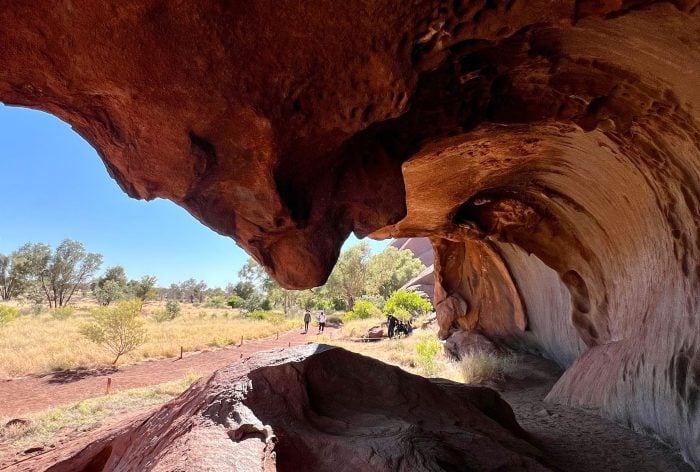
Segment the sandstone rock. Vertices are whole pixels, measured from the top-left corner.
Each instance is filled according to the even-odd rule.
[[[249,471],[430,470],[463,470],[465,466],[477,471],[514,470],[549,470],[543,463],[537,450],[527,442],[508,405],[493,390],[445,381],[431,381],[363,356],[327,346],[308,345],[284,350],[263,352],[215,373],[163,407],[132,422],[97,431],[89,441],[65,444],[59,449],[22,462],[16,469],[25,471],[48,470],[54,472],[90,470],[130,471],[219,470]]]
[[[445,353],[453,358],[460,359],[465,356],[480,354],[497,354],[498,350],[494,344],[485,336],[475,331],[456,331],[446,339],[444,346]]]
[[[386,336],[384,329],[382,326],[376,326],[369,329],[367,335],[368,338],[373,339],[382,338]]]
[[[127,0],[105,4],[8,1],[0,9],[0,101],[47,111],[66,121],[97,149],[111,175],[133,198],[170,198],[219,233],[230,235],[288,289],[320,285],[327,277],[347,236],[430,237],[435,249],[435,302],[443,338],[453,329],[476,329],[513,346],[541,352],[568,368],[549,400],[590,407],[680,447],[691,462],[700,466],[700,244],[700,10],[697,0],[649,1],[582,0],[574,2],[531,1],[303,2],[171,2]]]

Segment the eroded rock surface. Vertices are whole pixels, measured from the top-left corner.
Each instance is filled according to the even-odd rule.
[[[455,329],[476,329],[520,348],[543,353],[569,369],[550,394],[552,400],[600,408],[605,414],[681,447],[690,461],[700,465],[700,264],[700,125],[700,10],[697,0],[649,1],[441,0],[340,2],[171,2],[132,0],[111,3],[71,2],[48,3],[5,0],[0,9],[0,101],[46,110],[67,121],[98,150],[111,174],[134,198],[170,198],[216,231],[232,236],[288,288],[305,288],[325,281],[349,232],[378,238],[430,236],[436,249],[436,296],[442,336]]]
[[[552,470],[541,463],[539,452],[523,439],[527,435],[518,425],[510,408],[494,391],[481,387],[471,387],[446,381],[431,381],[363,356],[327,346],[313,344],[285,350],[263,352],[215,373],[157,411],[128,424],[102,431],[87,444],[70,444],[62,450],[34,458],[22,464],[17,470],[72,471],[206,471],[325,471],[358,470],[368,471],[459,470],[491,471],[502,470]]]

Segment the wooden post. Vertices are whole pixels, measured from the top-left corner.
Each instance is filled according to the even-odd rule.
[[[243,344],[243,336],[241,336],[240,345],[241,347]]]
[[[184,350],[182,346],[181,345],[180,359],[183,359]]]
[[[289,342],[288,345],[288,347],[291,347],[291,342]]]
[[[111,377],[108,377],[107,379],[106,390],[105,394],[108,395],[111,393],[111,387],[112,381]]]
[[[242,359],[243,358],[243,354],[241,352],[240,354],[240,358]]]
[[[279,338],[279,331],[277,331],[276,336],[277,341]]]

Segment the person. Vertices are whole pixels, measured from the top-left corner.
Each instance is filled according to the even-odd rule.
[[[305,334],[308,333],[308,329],[311,318],[311,315],[309,310],[307,309],[304,316],[304,332]]]
[[[317,332],[321,333],[324,332],[326,320],[326,316],[324,312],[322,311],[321,311],[318,320],[319,318],[319,331]]]
[[[397,320],[393,315],[389,314],[387,322],[388,326],[388,336],[389,338],[393,338]]]

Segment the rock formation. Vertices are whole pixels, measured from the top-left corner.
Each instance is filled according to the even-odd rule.
[[[67,121],[98,150],[112,176],[133,198],[170,198],[216,231],[232,236],[289,289],[322,284],[335,262],[341,244],[350,232],[377,238],[430,236],[436,251],[436,303],[443,336],[456,329],[475,329],[515,346],[543,353],[569,369],[550,394],[551,400],[598,408],[605,414],[680,446],[689,460],[700,465],[700,265],[700,145],[700,11],[698,0],[508,0],[443,0],[338,2],[171,2],[128,0],[107,4],[83,1],[52,3],[5,0],[0,11],[0,101],[45,110]]]
[[[262,352],[219,371],[156,411],[122,426],[108,428],[91,438],[24,462],[18,470],[59,472],[96,471],[213,471],[315,471],[464,470],[486,471],[507,470],[540,471],[552,470],[542,463],[539,452],[527,442],[509,406],[492,390],[419,377],[372,359],[337,348],[312,344],[287,350]],[[424,407],[438,402],[443,406],[439,411]]]

